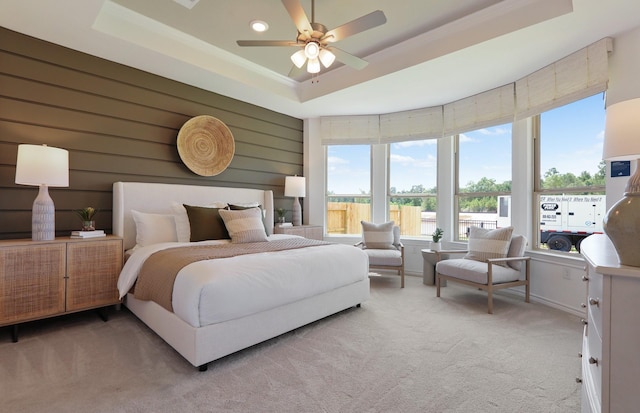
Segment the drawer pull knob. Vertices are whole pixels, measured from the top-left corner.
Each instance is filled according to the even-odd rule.
[[[579,358],[583,358],[581,357],[583,356],[581,352],[579,352],[578,355]]]
[[[588,281],[589,279],[589,277],[585,275],[582,276],[582,281]]]
[[[593,357],[590,357],[588,361],[589,361],[589,364],[593,364],[598,365],[598,359]]]
[[[578,377],[575,378],[576,383],[582,383],[582,379]]]
[[[597,298],[589,298],[589,304],[593,306],[594,305],[598,307],[599,307],[599,299]]]
[[[583,319],[581,319],[581,323],[584,325],[587,325],[588,324],[587,320]]]
[[[585,303],[581,303],[581,307],[584,308],[588,307],[587,306]]]

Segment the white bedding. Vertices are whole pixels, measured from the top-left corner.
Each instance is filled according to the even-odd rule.
[[[367,256],[360,249],[347,245],[334,244],[283,251],[246,255],[235,257],[195,262],[182,269],[175,280],[172,301],[174,313],[191,326],[198,327],[219,323],[257,313],[294,302],[364,280],[367,276]],[[121,297],[125,295],[133,284],[145,259],[156,251],[179,246],[225,243],[227,240],[193,243],[162,243],[136,249],[128,259],[121,273],[118,284]],[[291,236],[275,234],[268,239],[283,239]]]

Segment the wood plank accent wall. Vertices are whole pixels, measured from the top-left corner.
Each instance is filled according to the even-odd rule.
[[[303,159],[303,121],[298,119],[135,69],[0,28],[0,239],[31,237],[31,208],[38,191],[36,187],[15,185],[15,167],[18,143],[45,144],[69,150],[70,184],[68,188],[49,188],[56,207],[56,233],[60,236],[69,234],[71,230],[78,229],[79,220],[72,211],[89,205],[102,210],[96,217],[97,226],[111,232],[112,183],[118,181],[160,182],[199,185],[244,187],[274,190],[275,206],[290,209],[291,199],[283,197],[284,177],[288,175],[302,175]],[[235,155],[228,169],[215,177],[201,177],[191,172],[182,162],[177,151],[176,140],[180,127],[190,118],[204,114],[213,116],[227,124],[234,136],[236,147]]]

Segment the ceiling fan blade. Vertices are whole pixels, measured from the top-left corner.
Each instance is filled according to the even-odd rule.
[[[301,44],[293,41],[277,40],[238,40],[237,42],[238,46],[301,46]]]
[[[309,38],[313,30],[309,20],[299,0],[282,0],[283,5],[287,10],[293,21],[299,33],[306,33]]]
[[[331,46],[332,47],[326,47],[326,49],[333,53],[336,57],[337,60],[345,64],[358,70],[362,69],[368,65],[367,61],[335,47]]]
[[[327,32],[321,40],[324,42],[335,42],[350,36],[370,29],[386,23],[386,17],[381,10],[378,10],[344,24]]]
[[[299,69],[294,63],[291,68],[288,74],[289,79],[290,78],[295,79],[306,73],[305,66],[300,67]]]

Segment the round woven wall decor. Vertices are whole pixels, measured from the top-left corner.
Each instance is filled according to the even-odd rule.
[[[235,150],[235,145],[233,135],[227,126],[217,118],[206,115],[200,115],[189,120],[181,127],[177,139],[177,146],[179,154],[184,164],[195,173],[202,176],[214,176],[224,171],[232,161]]]

